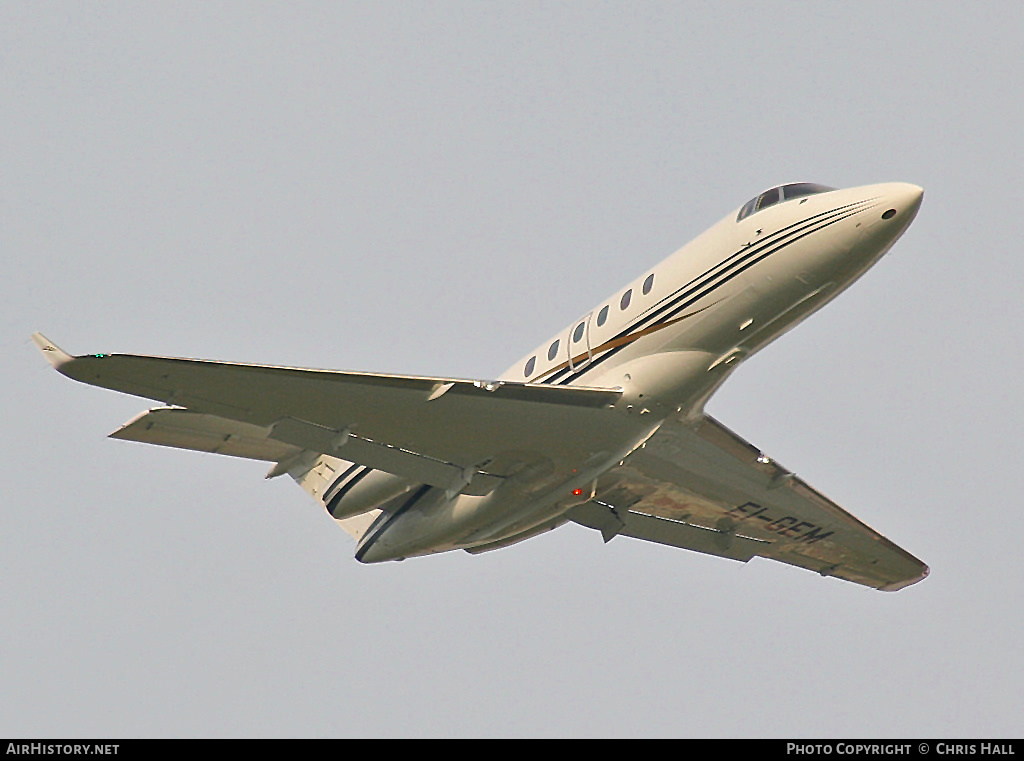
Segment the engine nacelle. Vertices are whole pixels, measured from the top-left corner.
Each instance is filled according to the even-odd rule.
[[[343,519],[366,512],[409,490],[414,485],[407,479],[357,464],[350,464],[323,493],[322,500],[327,510],[336,519]]]

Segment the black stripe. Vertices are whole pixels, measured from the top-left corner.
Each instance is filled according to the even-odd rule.
[[[831,220],[812,229],[803,231],[788,241],[771,249],[766,251],[767,246],[762,246],[757,249],[758,256],[744,260],[743,265],[710,287],[706,287],[693,298],[688,298],[680,304],[680,298],[675,301],[672,309],[654,324],[660,324],[670,320],[736,277],[770,256],[778,252],[799,240],[858,213],[860,208]],[[560,385],[566,385],[578,379],[602,362],[630,344],[624,344],[611,349],[599,359],[593,361],[584,368],[561,381]],[[684,298],[695,293],[697,289],[690,289],[683,296]],[[635,327],[640,327],[643,323],[638,323]]]
[[[705,286],[703,291],[697,292],[697,289],[690,289],[674,302],[670,311],[654,324],[656,325],[668,321],[733,279],[765,259],[801,239],[858,213],[860,208],[831,220],[812,229],[803,231],[788,241],[765,252],[766,246],[759,247],[756,252],[759,256],[745,258],[741,266],[710,287]],[[567,385],[581,377],[595,367],[630,344],[624,344],[611,349],[598,359],[594,360],[585,367],[562,380],[558,385]],[[645,319],[635,324],[634,327],[641,327]],[[686,298],[695,293],[692,298]]]
[[[329,513],[333,516],[334,509],[336,508],[343,497],[361,480],[375,469],[364,467],[364,469],[353,477],[339,489],[326,506]]]
[[[669,320],[763,260],[802,239],[831,225],[844,220],[860,212],[862,208],[846,211],[817,226],[806,225],[800,230],[793,232],[790,240],[772,247],[774,242],[761,243],[747,247],[747,251],[754,250],[728,267],[734,270],[708,288],[707,283],[723,275],[725,270],[708,277],[702,275],[676,291],[671,298],[671,303],[654,309],[647,317],[642,317],[615,338],[623,337],[639,329],[650,327],[644,324],[653,317],[660,316],[653,324],[660,324]],[[556,385],[567,385],[580,378],[598,365],[631,344],[626,344],[611,348],[601,357],[593,360],[583,368],[564,377],[564,370],[551,376],[544,383],[559,381]],[[696,288],[689,285],[699,280],[703,281]],[[845,210],[854,204],[831,211]],[[808,220],[784,228],[789,229]],[[721,267],[720,263],[708,273]],[[789,237],[774,235],[770,237]],[[737,258],[735,254],[729,260]]]
[[[333,495],[333,491],[340,486],[341,482],[360,467],[362,467],[358,464],[353,464],[339,475],[334,481],[328,489],[324,492],[323,499],[325,503],[329,502]]]
[[[678,298],[681,292],[720,273],[715,271],[726,269],[775,243],[782,238],[794,231],[795,227],[802,227],[795,232],[801,232],[826,217],[840,215],[856,206],[862,206],[874,199],[865,200],[823,211],[778,229],[754,244],[745,245],[726,259],[719,262],[657,303],[641,313],[638,320],[645,321],[657,315],[658,310],[670,306],[670,302]],[[624,336],[639,324],[635,323],[617,335],[616,338]]]
[[[774,232],[755,243],[745,245],[729,257],[679,288],[672,294],[640,317],[640,321],[623,331],[620,336],[631,331],[645,321],[658,316],[667,308],[675,306],[681,299],[694,292],[694,287],[700,287],[731,269],[741,266],[756,255],[774,245],[784,238],[793,235],[801,235],[810,228],[821,229],[843,217],[851,210],[859,211],[873,198],[862,201],[835,208],[812,216],[791,224]]]
[[[742,266],[750,259],[788,235],[799,235],[796,240],[810,227],[815,227],[811,232],[823,229],[832,223],[846,217],[852,208],[854,213],[863,210],[863,206],[874,199],[860,201],[831,209],[793,223],[772,233],[756,243],[746,245],[727,258],[685,284],[640,315],[635,321],[609,340],[614,341],[644,327],[644,323],[662,316],[665,310],[674,308],[681,301],[716,277],[731,269]],[[545,379],[542,383],[553,384],[561,378],[577,372],[572,367],[565,367]],[[827,223],[816,227],[817,223],[827,219]],[[582,370],[589,369],[592,363]]]
[[[355,559],[361,562],[362,558],[370,546],[381,536],[391,523],[395,519],[409,509],[434,487],[428,484],[424,484],[408,498],[404,504],[392,513],[382,512],[368,528],[361,539],[355,554]]]

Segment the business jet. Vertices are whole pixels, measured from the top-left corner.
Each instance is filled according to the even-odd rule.
[[[32,338],[58,372],[81,382],[162,402],[110,434],[114,438],[273,462],[266,478],[288,474],[356,539],[355,559],[372,564],[459,549],[475,554],[510,546],[570,522],[599,531],[605,543],[620,535],[745,562],[759,556],[881,590],[896,591],[926,577],[928,566],[860,521],[704,412],[706,402],[741,362],[837,296],[884,255],[915,218],[924,190],[901,182],[837,189],[810,183],[791,183],[768,189],[543,342],[496,379],[480,380],[361,373],[121,354],[68,355],[38,332]]]

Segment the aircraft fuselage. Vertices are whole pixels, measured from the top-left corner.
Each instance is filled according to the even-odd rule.
[[[510,544],[561,524],[568,509],[591,500],[598,477],[644,443],[669,416],[698,419],[709,397],[740,363],[839,294],[883,256],[914,219],[924,192],[914,184],[888,183],[811,194],[766,204],[762,210],[734,212],[513,364],[499,379],[521,383],[622,389],[622,396],[605,410],[609,445],[588,449],[586,432],[581,432],[581,445],[540,460],[503,451],[496,442],[495,457],[480,468],[497,472],[502,482],[486,494],[454,493],[355,465],[339,477],[323,498],[336,519],[380,507],[381,513],[361,538],[355,557],[367,564],[457,549],[481,551]]]

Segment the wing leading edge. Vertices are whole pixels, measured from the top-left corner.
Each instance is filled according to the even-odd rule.
[[[926,578],[929,569],[925,564],[857,519],[712,418],[706,416],[694,425],[669,419],[645,445],[599,479],[596,500],[574,509],[568,516],[576,522],[601,531],[606,541],[619,534],[743,561],[760,556],[886,591],[896,591]]]

